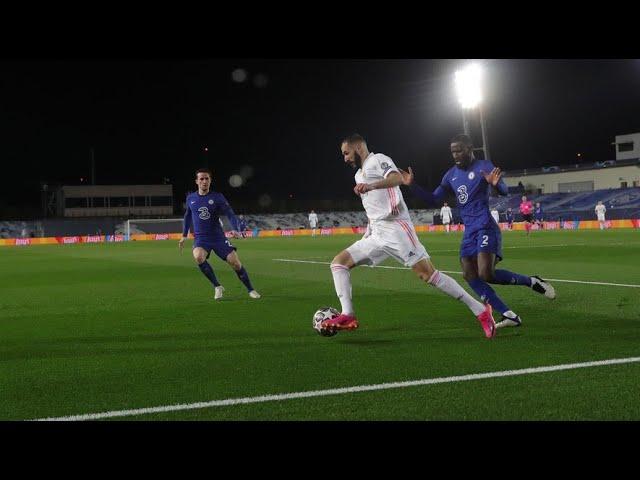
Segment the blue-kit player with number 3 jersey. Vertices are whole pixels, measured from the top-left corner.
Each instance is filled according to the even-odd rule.
[[[412,169],[407,172],[402,171],[403,185],[409,185],[413,193],[430,205],[439,205],[450,191],[455,195],[459,209],[465,228],[460,250],[460,259],[464,277],[471,288],[485,301],[502,314],[502,320],[496,323],[496,327],[520,326],[523,320],[503,302],[489,284],[514,285],[527,286],[551,299],[555,298],[555,290],[552,285],[537,276],[528,276],[494,268],[502,258],[502,238],[500,228],[491,215],[489,207],[489,197],[491,188],[501,195],[508,195],[508,187],[501,178],[502,172],[488,160],[476,159],[473,154],[473,145],[469,135],[461,134],[454,137],[451,141],[450,149],[455,165],[446,172],[440,184],[432,194],[413,182],[414,176]]]
[[[207,261],[212,250],[220,258],[230,265],[246,288],[251,298],[256,299],[262,297],[253,287],[246,270],[241,263],[235,248],[226,237],[219,218],[221,215],[227,217],[232,226],[232,235],[236,238],[241,238],[239,220],[222,194],[211,190],[212,172],[207,169],[199,169],[196,173],[195,183],[198,187],[198,191],[188,195],[186,201],[186,210],[184,218],[182,237],[179,242],[179,246],[181,253],[190,228],[194,234],[193,256],[200,270],[214,287],[214,297],[217,301],[222,298],[225,288],[219,283],[211,266]]]

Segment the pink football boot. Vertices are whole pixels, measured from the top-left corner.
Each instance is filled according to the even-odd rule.
[[[325,329],[346,330],[354,330],[358,328],[359,324],[356,317],[351,315],[340,314],[336,317],[332,319],[324,320],[321,324],[321,328]]]
[[[487,303],[485,306],[485,311],[476,317],[481,324],[485,334],[486,338],[494,338],[496,331],[496,325],[492,315],[492,309],[491,305]]]

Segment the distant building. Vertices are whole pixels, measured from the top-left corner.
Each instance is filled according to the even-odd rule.
[[[518,185],[524,185],[526,191],[540,194],[559,193],[570,193],[608,189],[640,187],[640,132],[616,136],[614,144],[616,151],[616,160],[611,159],[589,163],[566,165],[552,165],[539,168],[505,172],[504,180],[510,188],[514,188]]]
[[[540,168],[506,172],[504,178],[506,184],[510,187],[515,187],[521,182],[524,186],[526,191],[540,194],[561,193],[570,193],[608,189],[635,187],[640,187],[640,161],[635,159],[610,161],[585,164],[579,164],[564,166],[554,170],[547,170]]]
[[[82,185],[80,186],[63,186],[58,190],[57,212],[59,216],[70,217],[125,216],[169,216],[173,214],[173,192],[172,185]]]
[[[615,138],[616,156],[616,160],[636,159],[640,158],[640,132],[638,133],[634,133],[622,135],[617,135]]]

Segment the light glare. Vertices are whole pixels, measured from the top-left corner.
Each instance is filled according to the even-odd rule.
[[[455,72],[455,82],[456,90],[460,103],[463,108],[475,108],[481,103],[482,99],[481,87],[482,73],[481,67],[477,64],[471,64],[465,68]]]
[[[232,187],[236,188],[240,187],[243,183],[243,179],[240,175],[234,174],[229,179],[229,183]]]

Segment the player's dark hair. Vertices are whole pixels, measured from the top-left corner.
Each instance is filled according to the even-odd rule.
[[[342,143],[346,143],[350,145],[353,145],[359,143],[366,143],[365,139],[359,134],[357,133],[353,133],[343,139]]]
[[[459,135],[455,135],[451,140],[451,143],[461,143],[465,146],[471,147],[474,145],[470,136],[466,134],[457,134]]]
[[[200,173],[207,173],[211,179],[213,177],[212,172],[210,169],[206,168],[199,168],[195,173],[195,175],[196,179],[198,175]]]

